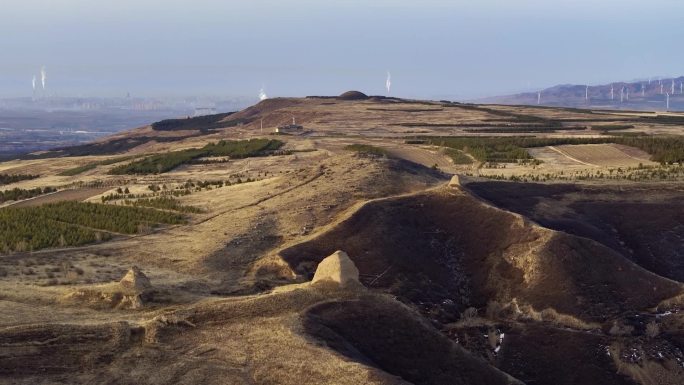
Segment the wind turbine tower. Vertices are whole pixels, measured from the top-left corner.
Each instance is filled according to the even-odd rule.
[[[624,93],[625,89],[624,86],[623,86],[620,91],[620,102],[622,103],[624,100]]]
[[[671,94],[674,95],[675,93],[675,82],[673,78],[671,86]]]
[[[645,86],[643,83],[641,86],[641,96],[644,97],[645,95]]]
[[[666,111],[669,111],[669,95],[670,97],[669,93],[666,93]]]
[[[613,100],[614,100],[614,88],[612,84],[611,86],[610,95],[610,99]]]
[[[388,71],[385,85],[387,93],[388,97],[389,96],[391,88],[391,75],[389,71]]]
[[[46,70],[45,66],[42,66],[40,71],[41,79],[41,83],[43,92],[45,92],[46,84],[46,80],[47,76],[46,74]]]
[[[538,91],[537,105],[540,105],[541,99],[541,91]]]
[[[588,84],[585,89],[585,101],[588,101],[588,87],[589,89]]]

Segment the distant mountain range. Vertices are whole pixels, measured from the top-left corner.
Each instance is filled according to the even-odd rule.
[[[523,105],[538,105],[564,107],[617,109],[634,110],[665,111],[684,111],[684,76],[673,78],[627,82],[617,82],[600,85],[559,85],[536,92],[527,92],[511,95],[490,97],[478,100],[477,102],[488,103]],[[667,103],[669,93],[669,109]]]

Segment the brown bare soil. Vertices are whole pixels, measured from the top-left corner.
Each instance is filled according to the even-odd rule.
[[[651,185],[643,184],[627,186],[560,185],[525,184],[498,182],[469,183],[468,188],[483,198],[504,209],[520,213],[547,227],[592,239],[610,248],[645,268],[662,276],[684,282],[684,257],[682,253],[684,238],[684,204],[681,199],[683,191],[679,185]]]
[[[496,360],[499,368],[527,383],[582,384],[636,384],[628,376],[615,373],[612,358],[606,353],[612,339],[599,335],[546,327],[539,325],[512,328],[505,335],[506,348]]]
[[[401,377],[415,384],[510,384],[518,382],[491,367],[483,360],[475,358],[461,347],[446,338],[409,309],[394,301],[372,296],[354,300],[330,302],[317,305],[310,309],[304,324],[307,332],[325,341],[332,348],[355,361],[364,362]]]
[[[307,274],[308,263],[343,245],[355,261],[366,286],[380,288],[414,307],[438,325],[455,321],[469,306],[487,314],[507,335],[499,354],[463,339],[470,334],[470,340],[481,341],[482,334],[491,333],[491,326],[478,329],[451,334],[468,349],[481,354],[496,366],[524,382],[582,384],[593,379],[601,379],[601,383],[627,384],[633,382],[626,373],[616,374],[616,366],[632,368],[658,359],[658,352],[666,352],[678,340],[660,339],[653,342],[652,354],[640,356],[636,362],[630,362],[624,357],[613,360],[608,351],[610,345],[626,351],[631,345],[643,350],[644,339],[629,336],[617,339],[607,331],[613,323],[634,322],[623,318],[623,313],[647,312],[665,300],[682,293],[682,286],[652,274],[630,263],[618,254],[590,240],[546,230],[511,214],[488,207],[467,195],[442,191],[369,203],[329,231],[305,243],[282,251],[281,255],[300,273]],[[672,363],[683,358],[681,348],[674,347],[671,354],[662,359]],[[644,333],[644,323],[649,321],[633,324],[637,333]],[[340,314],[353,313],[352,309],[340,310]],[[489,314],[493,303],[498,304],[493,313]]]
[[[589,322],[601,322],[630,309],[647,309],[681,292],[682,286],[656,276],[632,264],[613,251],[593,241],[547,230],[509,213],[485,206],[467,194],[444,190],[407,197],[381,200],[367,204],[335,228],[309,241],[281,251],[283,257],[297,273],[309,275],[315,263],[338,249],[346,250],[359,268],[364,283],[369,287],[382,288],[404,300],[423,307],[428,312],[444,313],[445,318],[455,317],[467,307],[485,307],[488,301],[494,300],[505,303],[515,299],[521,304],[528,304],[540,311],[548,307]],[[639,289],[646,281],[651,288],[647,293]],[[451,308],[442,305],[445,301],[456,305]]]
[[[620,146],[609,144],[595,144],[590,145],[568,145],[552,147],[552,149],[571,160],[581,164],[594,166],[598,167],[602,166],[617,167],[634,167],[640,164],[645,165],[652,165],[656,163],[650,161],[647,153],[625,146]]]

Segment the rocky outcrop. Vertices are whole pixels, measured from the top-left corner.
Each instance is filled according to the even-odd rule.
[[[122,279],[121,279],[119,283],[124,290],[130,290],[141,293],[147,290],[151,289],[152,285],[149,279],[137,266],[133,266]]]
[[[341,287],[360,286],[359,277],[359,271],[354,263],[344,251],[339,251],[339,250],[322,260],[319,264],[314,275],[312,282],[313,285],[322,282],[332,282],[336,283]]]
[[[146,299],[149,299],[152,286],[149,279],[137,266],[133,266],[120,281],[119,284],[121,291],[116,293],[119,300],[114,306],[118,308],[129,309],[139,309],[143,307]]]
[[[453,175],[448,185],[449,187],[456,188],[461,186],[461,182],[460,178],[458,174],[454,175]]]
[[[146,301],[150,300],[152,296],[152,285],[149,279],[137,266],[133,266],[118,283],[114,283],[105,285],[78,289],[66,295],[63,300],[68,303],[83,305],[94,308],[136,309],[140,309],[144,307]]]

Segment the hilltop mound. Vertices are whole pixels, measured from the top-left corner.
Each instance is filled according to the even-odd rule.
[[[275,111],[281,109],[295,107],[306,103],[306,99],[290,98],[274,98],[270,99],[266,99],[235,114],[235,118],[251,118],[263,114]]]
[[[348,91],[341,94],[338,98],[338,99],[343,100],[364,100],[369,99],[367,95],[359,91],[355,91],[351,90],[353,91]]]

